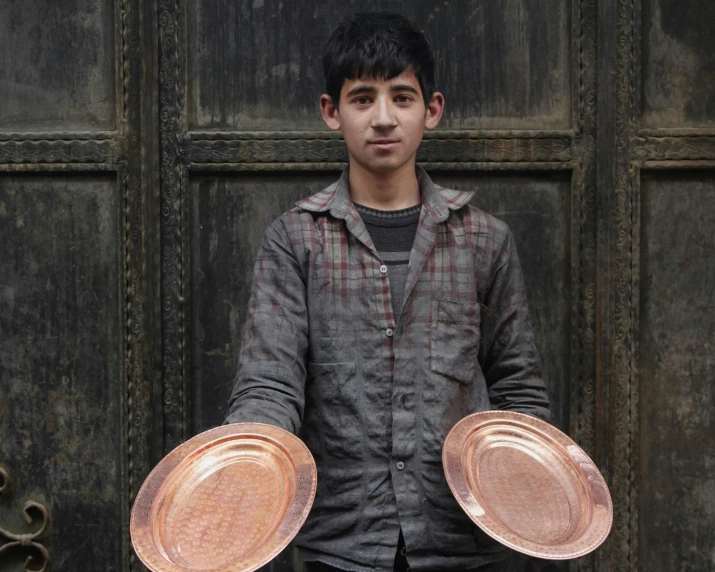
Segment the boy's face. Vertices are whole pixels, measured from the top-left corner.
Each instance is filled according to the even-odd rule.
[[[355,161],[366,170],[376,173],[383,173],[395,171],[414,159],[425,129],[432,129],[439,123],[444,107],[444,97],[436,91],[426,109],[418,79],[410,69],[389,80],[368,78],[345,80],[340,95],[339,110],[327,94],[322,94],[320,102],[322,115],[329,129],[342,131],[349,153],[351,162]]]

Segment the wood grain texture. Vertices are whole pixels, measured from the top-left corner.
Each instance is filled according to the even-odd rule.
[[[0,130],[17,131],[48,131],[77,129],[106,130],[117,128],[116,116],[115,21],[113,3],[99,0],[65,0],[48,4],[39,0],[8,0],[0,3],[0,79]]]
[[[416,22],[434,46],[438,89],[444,92],[447,103],[442,129],[486,129],[503,128],[568,129],[571,125],[571,3],[547,0],[537,6],[526,0],[509,0],[504,2],[419,0],[415,2],[374,0],[281,2],[244,0],[240,2],[187,0],[186,4],[187,23],[188,115],[190,129],[222,129],[311,130],[324,128],[316,103],[325,86],[321,64],[322,46],[332,28],[346,16],[358,11],[390,10],[401,12]]]
[[[715,546],[715,392],[711,379],[715,378],[715,325],[712,319],[715,295],[715,171],[672,170],[655,172],[641,171],[634,224],[637,240],[634,263],[637,296],[634,311],[634,383],[637,387],[639,420],[635,430],[637,453],[635,502],[638,508],[638,565],[642,570],[675,569],[703,571],[712,569]]]
[[[4,255],[0,257],[0,381],[0,458],[25,498],[48,505],[54,523],[42,542],[49,548],[55,569],[105,569],[107,562],[122,563],[122,526],[125,497],[121,451],[123,447],[122,406],[123,379],[122,340],[123,327],[120,201],[115,178],[108,174],[5,174],[0,175],[0,242]],[[3,525],[21,531],[33,529],[20,518],[16,526],[5,518],[15,512],[1,510]]]
[[[715,98],[712,93],[715,80],[715,38],[711,32],[715,19],[715,5],[708,2],[675,2],[668,0],[643,0],[641,30],[643,51],[638,79],[643,82],[640,103],[640,124],[644,127],[675,128],[699,127],[712,128],[715,121]]]

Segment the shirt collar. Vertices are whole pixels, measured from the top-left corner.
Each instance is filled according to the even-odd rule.
[[[473,196],[474,192],[461,191],[445,188],[435,184],[423,168],[416,166],[416,171],[422,199],[422,205],[436,222],[442,222],[448,218],[450,210],[457,210],[463,207]],[[301,209],[314,212],[323,212],[328,211],[336,218],[345,219],[352,205],[349,190],[349,165],[343,171],[337,181],[319,192],[295,203]]]

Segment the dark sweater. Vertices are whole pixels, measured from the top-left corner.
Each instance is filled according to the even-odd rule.
[[[390,286],[391,301],[396,323],[398,323],[401,312],[410,255],[421,212],[421,204],[406,209],[390,211],[377,210],[356,204],[358,212],[363,220],[378,253],[387,267]]]

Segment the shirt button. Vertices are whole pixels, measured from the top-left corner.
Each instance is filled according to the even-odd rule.
[[[405,466],[404,462],[400,461],[398,461],[396,465],[397,469],[399,470],[403,470]]]
[[[390,328],[386,329],[386,332],[385,332],[388,337],[392,337],[394,333],[392,329]]]
[[[386,274],[387,272],[387,266],[383,264],[383,265],[380,266],[380,271],[382,274]]]

